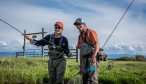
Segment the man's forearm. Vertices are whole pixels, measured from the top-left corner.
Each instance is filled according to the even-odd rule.
[[[92,57],[96,57],[97,53],[99,50],[99,44],[97,43],[93,46],[96,46],[94,48]]]

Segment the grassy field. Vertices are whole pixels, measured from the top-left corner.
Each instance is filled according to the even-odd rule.
[[[48,82],[47,60],[47,58],[37,58],[39,57],[26,58],[20,57],[22,58],[18,58],[12,57],[14,58],[6,57],[0,57],[0,84],[43,84]],[[110,61],[112,60],[104,62],[105,61],[101,61],[100,63],[99,72],[99,83],[102,84],[145,84],[146,82],[146,62],[130,61]],[[70,78],[72,78],[78,72],[79,68],[79,64],[75,62],[75,60],[68,59],[67,62],[67,68],[64,79],[66,83]],[[76,80],[80,80],[77,76]],[[77,83],[76,83],[74,84],[79,84]]]

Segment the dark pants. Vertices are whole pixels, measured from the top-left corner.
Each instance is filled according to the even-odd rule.
[[[63,58],[55,59],[49,59],[48,64],[48,68],[49,74],[50,84],[64,84],[63,78],[64,78],[65,71],[66,67],[66,61],[64,57]]]
[[[91,72],[89,71],[89,67],[90,67],[92,63],[91,64],[92,61],[90,56],[86,57],[81,57],[81,61],[82,60],[80,64],[81,68],[83,84],[98,84],[98,62],[95,66],[95,71]]]
[[[95,72],[89,73],[83,73],[83,78],[82,76],[83,84],[98,84],[97,74],[97,70],[93,71]]]

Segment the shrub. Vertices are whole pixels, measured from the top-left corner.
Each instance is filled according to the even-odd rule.
[[[136,60],[137,61],[144,61],[145,59],[143,55],[137,55],[135,56]]]

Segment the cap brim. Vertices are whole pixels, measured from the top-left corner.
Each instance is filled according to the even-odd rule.
[[[61,26],[56,24],[53,26],[59,27]]]
[[[77,22],[75,22],[74,25],[81,24],[83,23]]]
[[[75,26],[77,23],[74,23]]]

